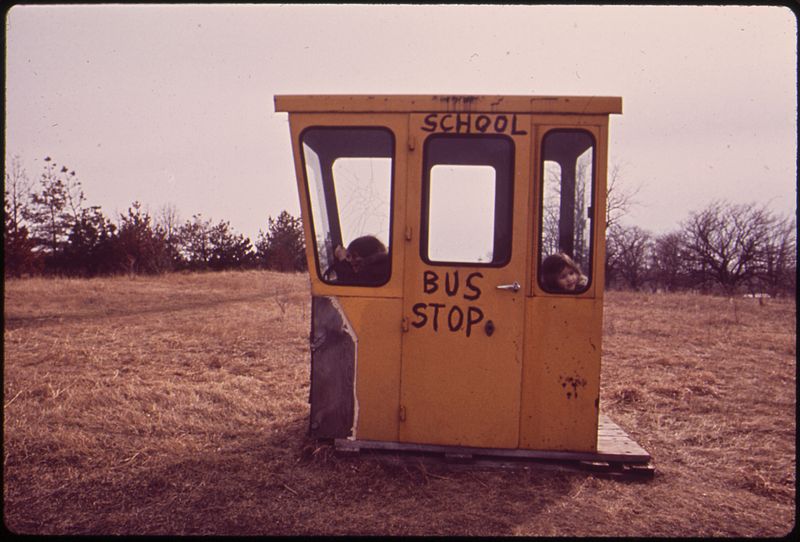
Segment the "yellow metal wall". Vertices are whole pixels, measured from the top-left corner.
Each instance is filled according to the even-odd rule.
[[[337,297],[338,301],[350,323],[354,328],[357,335],[356,376],[356,426],[355,437],[359,439],[396,441],[398,437],[401,348],[401,318],[402,300],[387,298]]]
[[[602,300],[589,298],[551,297],[529,297],[526,303],[526,325],[520,418],[520,449],[596,451],[599,392],[602,322]]]

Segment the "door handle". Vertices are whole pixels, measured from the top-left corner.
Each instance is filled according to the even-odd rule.
[[[518,292],[521,288],[520,284],[516,281],[515,280],[512,284],[508,284],[500,285],[497,286],[497,289],[502,290],[509,290],[514,292]]]

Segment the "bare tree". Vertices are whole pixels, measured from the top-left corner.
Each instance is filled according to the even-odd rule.
[[[161,227],[167,236],[170,237],[176,236],[180,226],[180,216],[176,206],[172,203],[166,203],[159,208],[155,216],[155,224]]]
[[[562,224],[563,220],[561,204],[562,198],[562,181],[561,168],[557,163],[548,161],[545,166],[545,180],[542,211],[542,254],[553,254],[559,252],[566,252],[583,268],[587,268],[589,261],[589,227],[587,211],[592,190],[591,156],[578,159],[576,166],[574,188],[574,205],[568,235],[571,239],[570,249],[562,245]]]
[[[616,227],[620,225],[621,219],[637,204],[636,197],[641,187],[637,186],[631,189],[624,186],[622,179],[622,166],[618,164],[613,164],[608,174],[606,193],[606,235],[607,239],[605,267],[606,287],[616,283],[619,276],[621,262],[618,250],[620,246],[615,241],[621,240],[614,238]],[[621,232],[616,232],[618,237]]]
[[[736,289],[759,275],[762,259],[763,248],[767,245],[774,220],[765,207],[754,204],[742,204],[736,205],[721,201],[715,201],[702,211],[692,213],[683,225],[685,231],[687,255],[691,263],[695,282],[703,287],[717,283],[727,295],[733,293]]]
[[[612,256],[606,261],[612,275],[620,275],[628,287],[637,290],[643,286],[648,278],[650,256],[652,249],[652,234],[637,226],[623,226],[615,223],[608,231],[608,245],[610,249],[608,253]]]
[[[553,254],[560,251],[559,242],[559,226],[561,183],[560,167],[549,161],[545,163],[545,179],[543,195],[542,216],[542,247],[541,249],[543,254]]]
[[[81,183],[74,170],[71,170],[65,166],[62,166],[60,172],[63,177],[65,191],[66,203],[72,216],[72,224],[77,223],[83,214],[84,206],[86,200]]]
[[[636,198],[641,189],[641,185],[630,188],[624,186],[622,179],[622,166],[619,164],[613,164],[608,174],[608,179],[606,195],[606,227],[609,228],[616,224],[629,212],[632,207],[638,205]]]
[[[171,203],[166,203],[159,208],[154,218],[155,226],[164,233],[167,252],[172,266],[179,264],[181,259],[180,252],[181,233],[180,216],[178,211],[175,205]]]
[[[766,288],[767,293],[774,297],[783,292],[796,293],[796,222],[794,217],[774,217],[769,231],[767,240],[762,251],[762,263],[759,280],[760,285]]]
[[[24,223],[29,208],[32,188],[32,182],[29,178],[25,169],[22,167],[20,158],[17,154],[11,157],[10,167],[5,172],[5,193],[6,203],[9,210],[9,221],[12,226],[14,235],[19,235],[19,229]]]
[[[588,196],[591,197],[592,187],[592,175],[591,171],[592,163],[592,156],[584,156],[577,161],[576,171],[575,194],[575,203],[573,259],[581,268],[588,269],[590,259],[589,252],[590,248],[588,242],[589,233],[587,209],[587,203],[589,204],[587,196],[587,187],[589,192]]]
[[[651,275],[657,286],[668,291],[673,291],[686,285],[689,269],[687,264],[688,260],[685,247],[684,235],[679,230],[659,236],[654,240],[650,263]]]
[[[4,210],[4,275],[19,277],[24,273],[35,272],[38,262],[34,253],[35,241],[30,238],[26,219],[30,213],[30,205],[32,184],[21,164],[19,156],[15,155],[10,161],[9,168],[5,171]]]

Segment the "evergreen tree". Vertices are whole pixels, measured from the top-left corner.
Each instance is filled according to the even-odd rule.
[[[68,272],[74,275],[89,276],[114,273],[122,268],[117,248],[119,244],[116,234],[116,227],[103,214],[99,206],[92,206],[87,209],[82,209],[70,232],[64,256]]]
[[[179,252],[182,260],[186,268],[195,270],[207,268],[211,257],[211,246],[209,237],[211,228],[209,219],[203,219],[201,214],[194,214],[191,220],[187,220],[178,230],[179,248]]]
[[[257,258],[268,268],[280,271],[303,271],[307,269],[307,264],[305,254],[305,244],[301,218],[294,217],[284,210],[276,219],[268,216],[268,230],[266,234],[259,231],[259,237],[257,245]]]
[[[131,275],[141,273],[160,273],[168,270],[170,263],[164,232],[160,228],[152,226],[150,214],[142,210],[140,202],[134,202],[128,210],[127,216],[121,216],[118,237],[118,246],[128,271]]]
[[[45,157],[45,170],[42,174],[40,180],[41,189],[31,195],[31,203],[26,217],[31,225],[31,234],[35,241],[42,249],[46,256],[49,263],[54,263],[57,256],[64,246],[70,226],[70,215],[67,210],[67,186],[57,170],[57,164],[49,157]]]
[[[210,228],[208,236],[210,248],[209,267],[214,270],[233,269],[240,269],[249,265],[253,258],[251,242],[241,234],[234,234],[228,221],[220,221],[217,225]]]
[[[4,203],[4,276],[20,277],[24,274],[37,272],[40,268],[40,262],[34,252],[36,242],[29,236],[27,227],[18,223],[14,218],[14,214],[11,208],[9,198]]]

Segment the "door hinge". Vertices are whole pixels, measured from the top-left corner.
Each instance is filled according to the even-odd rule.
[[[405,407],[401,405],[399,408],[399,419],[402,423],[406,421],[406,411]]]
[[[403,317],[401,323],[401,328],[403,332],[408,332],[409,330],[409,321],[408,317]]]

